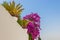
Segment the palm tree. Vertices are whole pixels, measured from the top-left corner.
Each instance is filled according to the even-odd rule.
[[[21,4],[15,4],[15,2],[13,1],[9,3],[5,2],[2,4],[5,8],[7,10],[8,10],[9,13],[13,16],[18,17],[19,15],[19,13],[20,15],[23,9]]]

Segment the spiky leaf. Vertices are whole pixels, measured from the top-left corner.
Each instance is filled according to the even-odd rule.
[[[12,16],[18,17],[19,15],[20,13],[21,15],[22,9],[23,11],[22,5],[18,4],[16,5],[14,1],[13,1],[9,3],[5,2],[2,4],[8,11]]]
[[[22,28],[26,28],[28,23],[28,21],[26,20],[18,20],[20,19],[17,20],[18,24],[22,26]]]

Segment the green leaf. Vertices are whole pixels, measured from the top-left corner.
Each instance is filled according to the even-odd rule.
[[[17,23],[22,26],[23,24],[22,20],[19,20],[18,18]]]
[[[28,23],[28,22],[29,21],[25,20],[18,19],[17,21],[19,25],[21,25],[22,28],[26,28]]]
[[[15,2],[13,0],[11,3],[10,1],[10,7],[12,11],[15,7]]]
[[[9,4],[5,1],[2,5],[9,11],[11,10]]]
[[[5,3],[4,1],[2,5],[5,7],[6,11],[7,9],[8,11],[11,15],[12,16],[18,17],[19,15],[19,13],[20,15],[23,9],[22,6],[23,5],[17,4],[13,1],[9,3],[8,4],[5,0]]]

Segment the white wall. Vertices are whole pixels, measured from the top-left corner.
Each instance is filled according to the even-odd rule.
[[[0,40],[28,40],[28,37],[26,29],[22,29],[20,25],[15,21],[17,20],[13,20],[15,19],[9,14],[7,10],[5,10],[5,8],[0,5]]]

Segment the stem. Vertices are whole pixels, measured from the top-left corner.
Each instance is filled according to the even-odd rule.
[[[30,33],[29,36],[29,40],[32,40],[32,37]]]
[[[40,36],[39,38],[38,36],[38,40],[41,40]]]
[[[21,20],[21,16],[19,14],[18,19]]]

